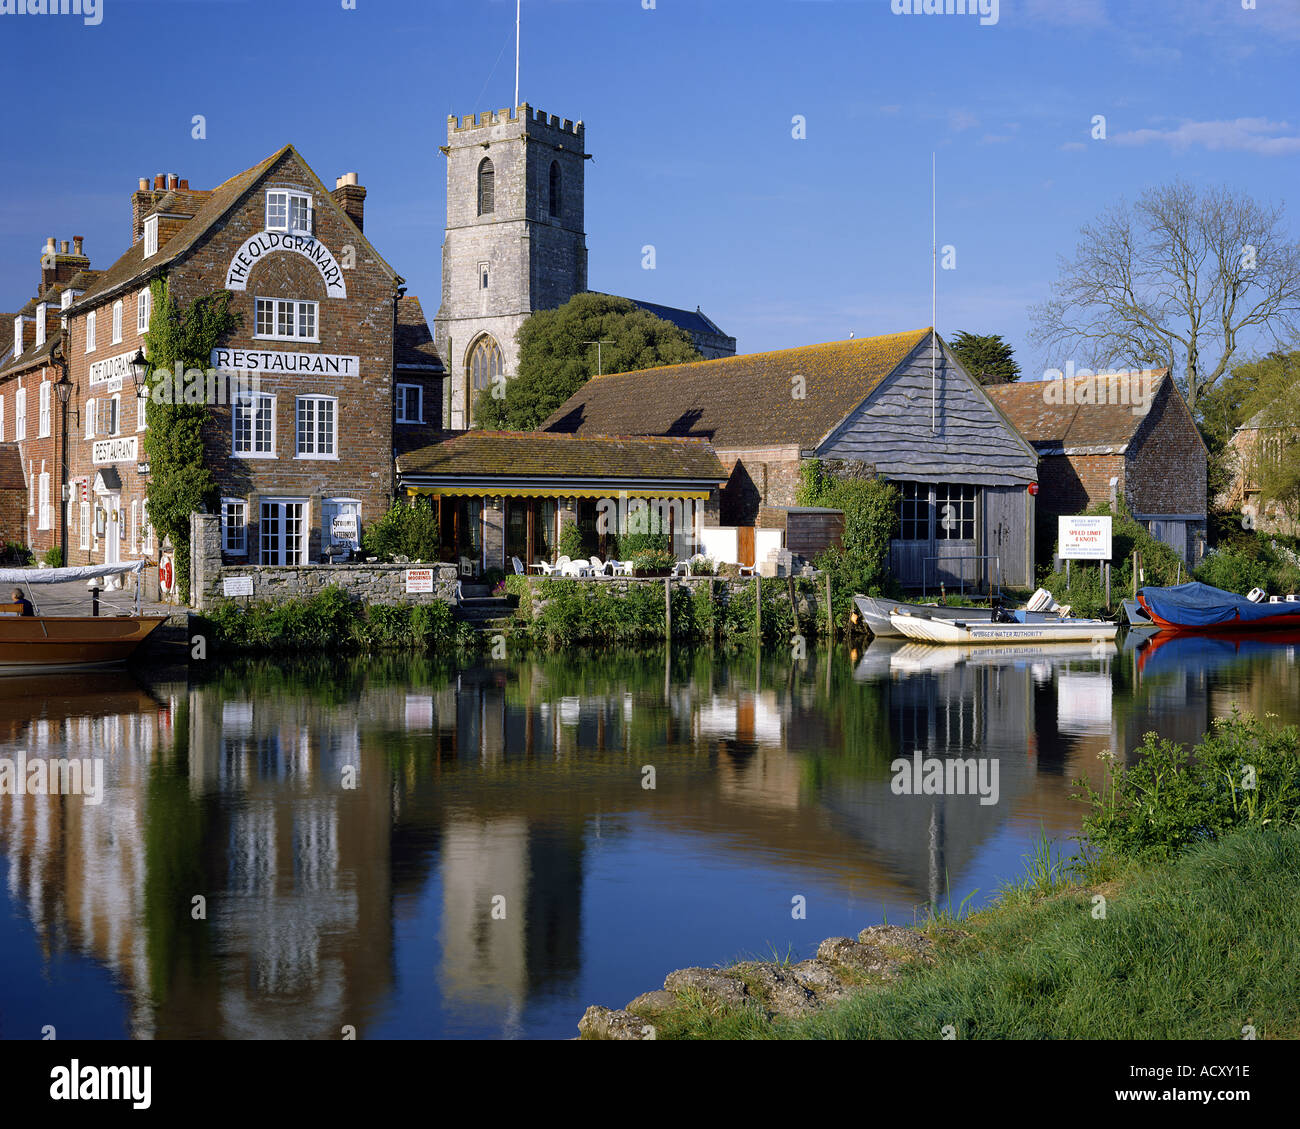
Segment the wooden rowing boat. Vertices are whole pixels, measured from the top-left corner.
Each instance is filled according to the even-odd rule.
[[[163,616],[71,616],[65,617],[0,615],[0,674],[27,673],[108,667],[124,663],[167,617]]]

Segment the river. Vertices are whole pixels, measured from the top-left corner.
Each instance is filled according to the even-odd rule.
[[[619,1007],[678,967],[811,952],[822,938],[924,917],[927,905],[979,907],[1016,876],[1042,833],[1069,853],[1083,814],[1072,780],[1102,781],[1107,756],[1127,763],[1148,730],[1189,744],[1234,707],[1300,723],[1300,683],[1294,644],[1180,639],[1098,650],[971,650],[878,642],[793,659],[786,653],[647,652],[528,656],[464,667],[402,656],[352,661],[250,661],[193,671],[188,681],[154,681],[143,671],[0,681],[0,763],[76,756],[102,762],[102,795],[0,795],[0,1038],[122,1038],[366,1038],[571,1038],[588,1003]],[[996,763],[996,791],[978,795],[899,795],[890,762],[919,755]]]

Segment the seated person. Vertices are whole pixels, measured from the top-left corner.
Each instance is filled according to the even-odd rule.
[[[20,607],[18,614],[25,617],[30,616],[34,616],[34,609],[32,604],[24,595],[20,589],[13,589],[10,602]]]

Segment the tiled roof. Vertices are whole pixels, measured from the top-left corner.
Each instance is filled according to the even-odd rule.
[[[717,450],[775,446],[816,447],[930,335],[929,328],[900,333],[604,376],[590,380],[542,425],[544,431],[584,435],[619,434],[695,437],[708,440]],[[802,378],[802,399],[794,393],[800,386],[796,378]]]
[[[38,347],[30,346],[18,357],[8,357],[0,367],[0,377],[20,370],[24,370],[47,360],[60,335],[56,333],[48,334],[44,343]]]
[[[134,284],[166,267],[189,251],[239,203],[244,196],[286,155],[292,154],[308,174],[313,177],[324,195],[331,195],[291,144],[287,145],[258,164],[232,177],[210,192],[193,218],[187,222],[153,255],[146,260],[143,256],[144,240],[139,240],[110,267],[100,277],[74,305],[74,310],[97,303],[110,293]],[[393,269],[376,253],[380,265],[391,274]]]
[[[673,324],[687,333],[725,337],[729,336],[698,309],[694,311],[661,305],[636,299],[627,299],[639,308]]]
[[[20,452],[17,443],[0,443],[0,490],[25,490],[26,485]]]
[[[398,304],[395,346],[395,364],[399,367],[407,366],[422,367],[432,366],[440,370],[443,366],[418,297],[409,295],[401,298]]]
[[[727,474],[713,449],[705,443],[685,439],[610,437],[583,438],[534,432],[470,431],[450,434],[443,441],[397,458],[398,475],[531,478],[632,479],[707,481],[725,482]]]
[[[1017,382],[986,387],[985,391],[1025,439],[1039,449],[1086,454],[1123,453],[1146,416],[1169,370],[1158,368],[1111,379],[1104,376],[1076,376],[1069,380]]]

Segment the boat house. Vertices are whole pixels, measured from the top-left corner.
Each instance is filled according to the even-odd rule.
[[[542,425],[549,433],[589,438],[615,434],[690,439],[709,444],[722,462],[727,480],[719,498],[717,525],[737,528],[742,564],[753,564],[754,535],[763,507],[795,507],[801,467],[809,459],[840,461],[860,473],[876,473],[896,483],[901,491],[900,531],[891,548],[891,568],[906,587],[994,581],[1026,587],[1033,579],[1034,510],[1029,488],[1037,482],[1037,454],[930,328],[906,332],[593,378]]]

